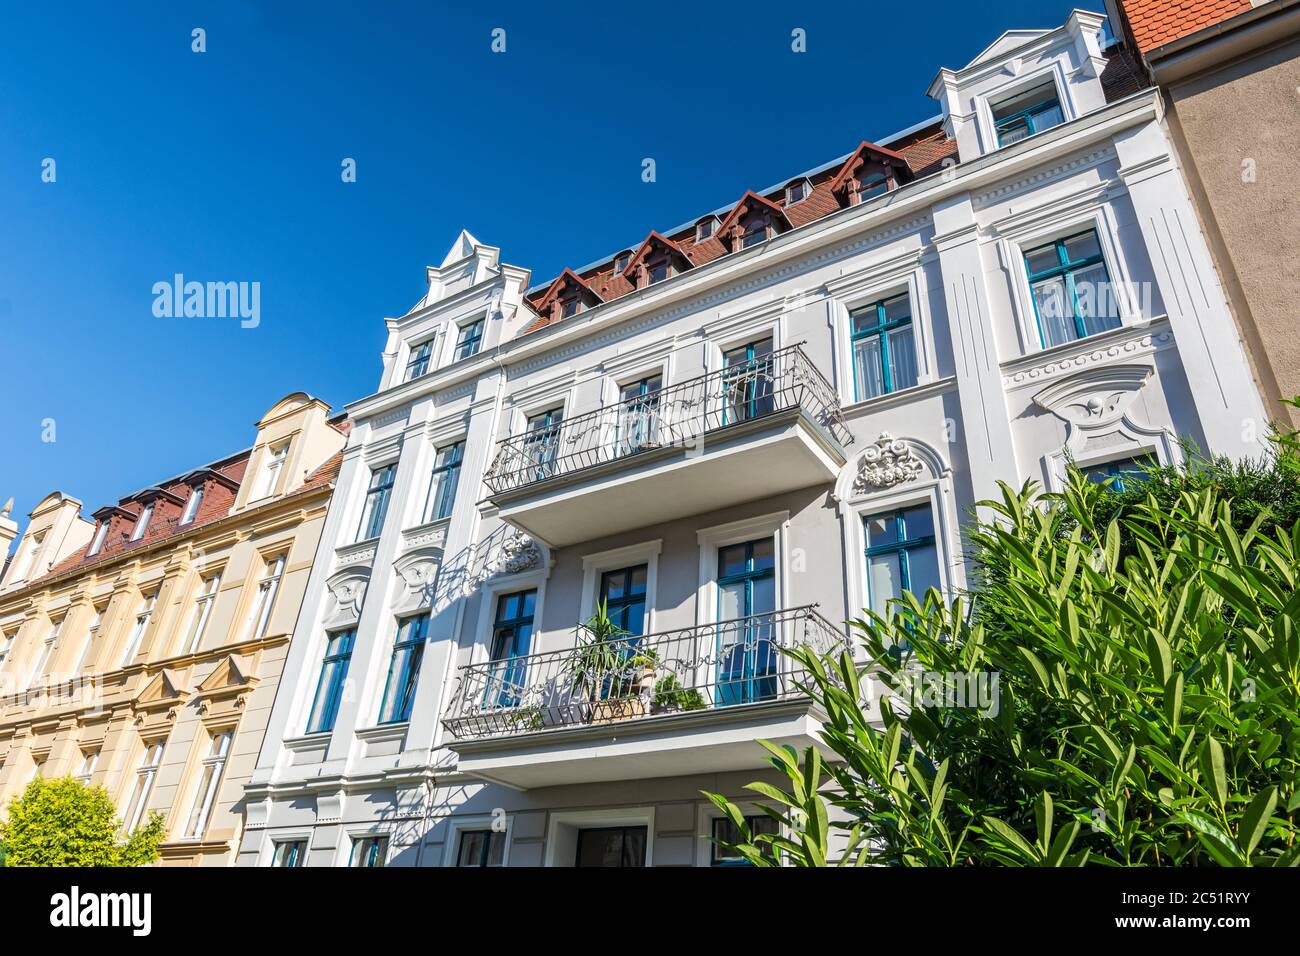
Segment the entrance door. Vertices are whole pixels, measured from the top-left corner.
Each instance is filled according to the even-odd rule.
[[[578,831],[575,867],[645,867],[647,828],[643,826],[635,827],[586,828]]]
[[[776,696],[777,653],[775,643],[775,541],[771,537],[719,548],[718,584],[719,593],[717,649],[718,655],[716,701],[719,706],[771,699]]]

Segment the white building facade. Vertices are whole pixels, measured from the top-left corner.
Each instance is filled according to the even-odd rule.
[[[927,143],[955,144],[958,161],[922,167],[895,136],[819,169],[536,290],[491,247],[462,232],[409,314],[391,321],[379,391],[347,408],[354,424],[257,768],[248,787],[241,865],[706,865],[730,862],[709,838],[719,824],[700,789],[741,797],[743,785],[768,773],[759,737],[803,746],[815,742],[819,713],[797,693],[781,646],[807,642],[829,651],[845,640],[844,621],[906,589],[956,591],[967,585],[960,530],[977,501],[997,494],[997,482],[1060,484],[1067,462],[1118,475],[1134,460],[1179,461],[1186,438],[1208,452],[1240,457],[1261,452],[1265,415],[1162,124],[1154,91],[1116,92],[1100,16],[1076,11],[1058,30],[1009,32],[964,69],[941,71],[930,91],[943,110]],[[576,628],[603,601],[625,631],[617,666],[593,673]],[[799,204],[826,201],[823,214],[800,213]]]

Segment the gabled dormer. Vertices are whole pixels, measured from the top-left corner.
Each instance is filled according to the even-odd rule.
[[[80,517],[81,501],[55,491],[42,500],[30,513],[27,528],[18,539],[14,553],[7,566],[0,565],[0,590],[20,586],[44,575],[53,567],[70,555],[85,548],[93,533],[94,524]],[[13,504],[9,502],[0,516],[0,530],[16,532],[16,524],[8,519],[8,512]]]
[[[330,407],[322,401],[302,392],[293,392],[274,404],[256,424],[257,436],[231,512],[263,505],[297,491],[311,475],[344,446],[346,437],[329,421]]]
[[[566,267],[561,275],[554,280],[543,295],[533,306],[538,315],[544,317],[549,322],[555,322],[572,316],[583,310],[599,305],[604,300],[590,286],[587,282],[571,270]]]
[[[1009,30],[960,70],[941,68],[928,93],[940,104],[947,134],[957,141],[960,160],[967,161],[1012,145],[1105,106],[1105,97],[1100,78],[1106,62],[1101,43],[1105,16],[1075,9],[1064,25],[1052,30]]]
[[[887,148],[863,141],[846,160],[830,183],[830,188],[841,206],[855,205],[867,201],[894,189],[913,178],[910,167],[903,156]]]
[[[677,244],[656,232],[652,231],[631,257],[622,274],[635,288],[642,289],[690,269],[692,264],[689,258]]]
[[[717,234],[729,251],[734,252],[750,247],[788,230],[793,226],[781,206],[751,191],[747,191],[719,226]]]
[[[426,267],[427,290],[421,299],[403,316],[385,320],[390,334],[383,354],[384,370],[379,390],[391,388],[432,373],[451,364],[469,359],[518,333],[534,316],[521,306],[530,271],[500,262],[500,249],[480,243],[472,234],[462,229],[438,267]]]

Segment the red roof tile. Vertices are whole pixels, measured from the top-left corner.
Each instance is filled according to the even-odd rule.
[[[1158,47],[1230,18],[1251,9],[1250,0],[1121,0],[1122,7],[1138,49],[1144,54]]]

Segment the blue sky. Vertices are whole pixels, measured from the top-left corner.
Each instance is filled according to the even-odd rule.
[[[748,187],[765,187],[937,113],[924,91],[940,66],[960,67],[1006,28],[1059,26],[1072,4],[1035,0],[999,6],[942,0],[879,7],[857,4],[524,4],[171,2],[11,4],[0,14],[0,455],[0,501],[13,494],[20,517],[55,488],[82,499],[87,513],[141,487],[248,446],[259,415],[286,392],[303,389],[339,408],[375,389],[386,316],[402,314],[423,293],[425,265],[438,262],[462,226],[543,280],[736,199]],[[196,280],[260,282],[260,325],[242,329],[237,319],[156,318],[151,288],[177,273]],[[807,53],[790,51],[794,28],[806,30]],[[506,53],[491,52],[491,30],[505,29]],[[206,30],[206,53],[191,52],[193,28]],[[356,160],[357,182],[341,182],[341,162]],[[56,182],[41,182],[42,160],[55,159]],[[656,161],[657,182],[642,182],[641,161]],[[54,419],[54,442],[42,441],[45,420]]]

